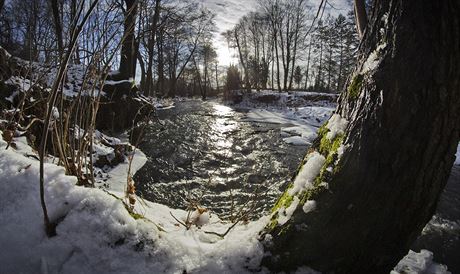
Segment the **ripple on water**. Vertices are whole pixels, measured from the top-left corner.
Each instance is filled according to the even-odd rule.
[[[155,124],[146,130],[145,142],[139,147],[147,154],[151,156],[145,166],[134,177],[143,196],[153,201],[163,203],[169,206],[185,208],[188,196],[200,197],[202,205],[210,208],[220,215],[228,215],[231,205],[243,204],[257,193],[259,206],[254,212],[254,218],[269,208],[280,193],[280,189],[288,180],[306,150],[306,147],[293,147],[285,144],[280,136],[280,125],[271,125],[241,121],[243,113],[226,106],[214,102],[186,101],[177,104],[175,108],[159,112],[159,117],[165,121],[163,126]]]

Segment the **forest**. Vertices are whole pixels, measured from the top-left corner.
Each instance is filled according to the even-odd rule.
[[[228,0],[0,0],[0,246],[0,273],[434,273],[460,273],[460,201],[460,2],[456,0]]]

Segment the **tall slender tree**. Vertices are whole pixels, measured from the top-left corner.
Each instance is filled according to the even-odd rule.
[[[122,79],[135,78],[136,62],[137,58],[135,42],[135,28],[136,24],[137,10],[138,0],[124,0],[126,7],[124,14],[124,32],[122,45],[121,49],[120,64],[119,69],[120,75]]]

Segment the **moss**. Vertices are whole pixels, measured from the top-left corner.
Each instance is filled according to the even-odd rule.
[[[317,182],[315,179],[314,188],[305,191],[300,194],[301,199],[299,204],[304,205],[306,201],[318,195],[325,190],[325,187],[323,185],[317,184]]]
[[[140,219],[144,219],[144,216],[140,214],[132,212],[129,212],[130,215],[136,220]]]
[[[319,128],[318,133],[319,138],[323,138],[327,133],[330,130],[327,128],[328,122],[326,122]]]
[[[145,219],[145,217],[143,215],[133,212],[126,202],[123,201],[123,199],[117,196],[116,195],[105,190],[103,190],[104,192],[118,200],[121,201],[125,208],[132,217],[136,220],[141,219]]]
[[[359,95],[361,90],[362,84],[364,77],[362,74],[358,74],[354,76],[350,85],[347,90],[349,95],[349,98],[354,100],[358,98]]]
[[[273,214],[268,225],[267,224],[267,228],[270,230],[273,230],[278,224],[278,213],[276,212],[277,213]]]
[[[290,206],[292,202],[294,197],[292,196],[288,193],[289,191],[292,187],[292,183],[291,183],[288,188],[284,191],[283,195],[278,199],[275,205],[272,209],[272,212],[276,212],[279,208],[284,207],[286,208]]]

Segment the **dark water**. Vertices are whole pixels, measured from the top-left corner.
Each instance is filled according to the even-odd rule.
[[[268,210],[289,180],[307,149],[306,147],[289,145],[283,142],[280,136],[280,128],[284,125],[275,125],[240,121],[245,112],[229,108],[216,102],[186,101],[177,103],[175,108],[157,112],[163,124],[155,123],[147,129],[145,138],[140,147],[148,157],[146,165],[136,174],[135,179],[138,184],[138,191],[147,199],[176,208],[184,208],[193,200],[217,213],[221,217],[227,217],[241,205],[247,202],[258,201],[251,217],[255,218]],[[454,166],[450,179],[439,203],[437,213],[411,249],[415,250],[426,249],[434,251],[435,261],[447,265],[452,273],[460,273],[460,166]]]
[[[454,273],[460,273],[460,166],[453,166],[449,180],[438,204],[437,211],[434,217],[425,228],[422,234],[414,244],[412,248],[415,252],[421,249],[427,249],[434,252],[434,261],[447,265],[450,272]]]
[[[251,217],[255,218],[268,209],[279,194],[281,189],[287,182],[306,151],[306,147],[289,145],[283,142],[280,136],[280,125],[245,122],[240,120],[245,114],[215,102],[187,101],[177,103],[175,108],[157,112],[163,125],[156,123],[147,129],[144,142],[139,146],[148,157],[148,163],[135,175],[135,180],[143,183],[137,187],[142,195],[152,201],[162,203],[172,207],[185,208],[190,200],[198,200],[199,203],[215,212],[221,217],[229,216],[232,203],[236,206],[247,202],[258,201]]]

